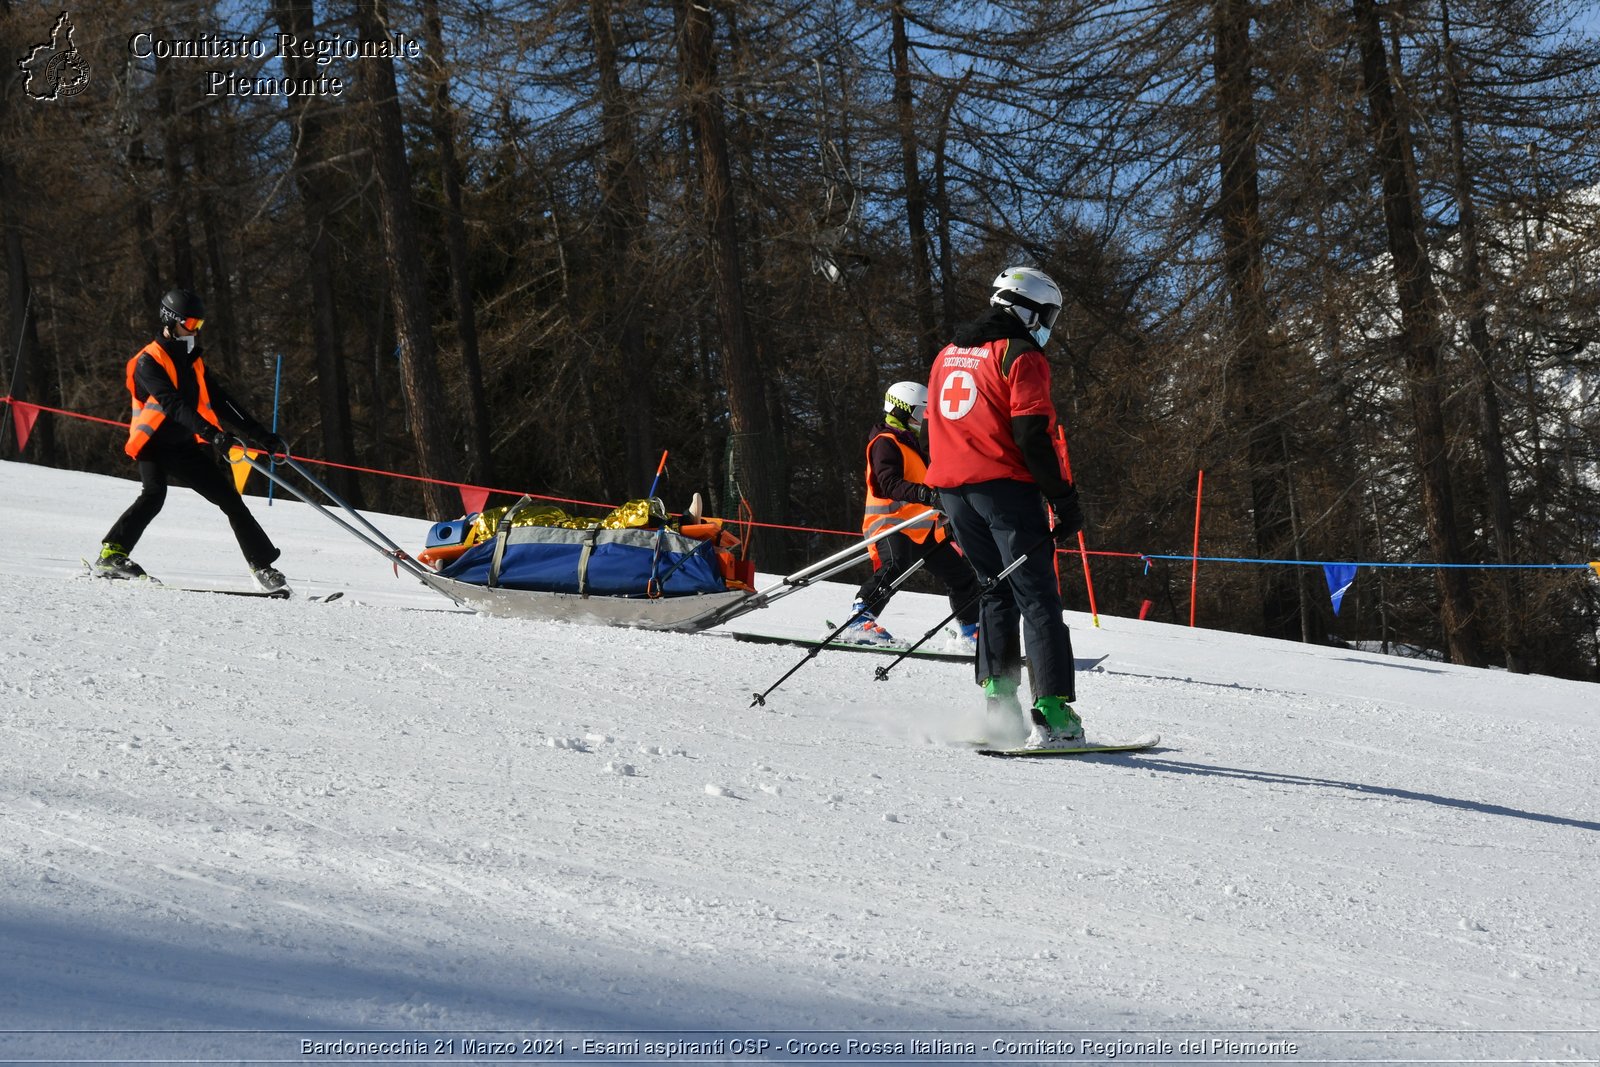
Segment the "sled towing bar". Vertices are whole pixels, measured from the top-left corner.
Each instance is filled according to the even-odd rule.
[[[928,509],[910,517],[864,540],[789,574],[765,589],[753,592],[749,597],[730,605],[707,620],[706,628],[722,624],[756,609],[767,607],[774,601],[854,567],[867,558],[871,546],[891,535],[935,517],[940,513],[934,509]]]
[[[337,515],[322,503],[312,499],[293,484],[277,475],[269,466],[252,458],[247,449],[243,456],[244,461],[271,481],[313,508],[388,559],[397,567],[403,567],[430,588],[438,588],[427,580],[432,575],[426,568],[290,455],[284,452],[282,462],[297,473],[341,509],[351,515],[366,531],[358,528]]]

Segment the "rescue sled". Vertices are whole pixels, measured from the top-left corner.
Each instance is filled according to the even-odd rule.
[[[474,529],[477,516],[434,525],[425,550],[414,558],[290,456],[278,458],[355,521],[348,521],[246,453],[243,461],[457,605],[492,615],[694,633],[719,625],[862,563],[875,542],[927,518],[923,511],[837,553],[786,576],[764,589],[755,589],[753,564],[732,551],[740,544],[718,521],[675,523],[649,501],[634,501],[612,513],[612,525],[568,518],[568,525],[546,525],[528,496],[495,515],[492,530],[486,520]]]
[[[753,565],[734,554],[741,542],[716,521],[673,521],[655,500],[630,501],[601,520],[582,520],[524,497],[515,504],[434,526],[418,561],[433,572],[419,575],[424,583],[462,605],[493,615],[692,632],[711,624],[752,595]]]

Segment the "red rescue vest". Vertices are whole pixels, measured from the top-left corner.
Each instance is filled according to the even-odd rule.
[[[930,463],[927,479],[930,485],[948,489],[1000,478],[1030,483],[1034,481],[1013,438],[1012,416],[1042,414],[1050,416],[1050,433],[1054,433],[1055,413],[1050,398],[1050,369],[1042,354],[1030,346],[1021,352],[1008,368],[1002,368],[1010,345],[1028,343],[1004,338],[971,347],[948,345],[935,358],[930,377],[927,417]]]
[[[132,402],[132,420],[125,453],[136,460],[146,444],[165,420],[167,413],[152,394],[141,401],[135,380],[136,365],[142,356],[149,355],[161,366],[176,387],[179,383],[177,368],[159,341],[153,341],[129,360],[126,370],[126,383]],[[209,393],[202,360],[197,358],[193,364],[198,387],[197,411],[205,421],[220,430],[221,425],[209,401]],[[195,441],[203,444],[205,439],[196,434]]]

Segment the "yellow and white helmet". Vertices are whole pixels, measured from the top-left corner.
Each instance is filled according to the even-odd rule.
[[[914,432],[920,429],[928,399],[928,391],[925,385],[910,381],[901,381],[890,386],[885,395],[884,414],[897,416]]]

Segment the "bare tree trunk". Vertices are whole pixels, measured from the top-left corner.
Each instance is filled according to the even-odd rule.
[[[1246,458],[1249,468],[1256,552],[1264,559],[1295,558],[1294,530],[1285,485],[1289,452],[1281,425],[1273,418],[1271,399],[1278,394],[1266,296],[1258,163],[1258,133],[1252,89],[1251,4],[1246,0],[1217,0],[1213,9],[1220,176],[1219,206],[1224,270],[1228,289],[1234,370],[1228,375],[1231,407],[1247,435]],[[1266,567],[1261,577],[1264,634],[1283,639],[1304,638],[1297,584],[1287,567]]]
[[[310,318],[318,383],[318,405],[322,456],[337,464],[354,465],[356,457],[351,417],[346,354],[343,346],[334,286],[332,252],[328,231],[332,209],[325,191],[326,180],[314,173],[327,154],[326,120],[313,96],[296,96],[289,99],[289,118],[293,147],[293,167],[296,189],[301,203],[305,250],[305,275],[310,291]],[[281,32],[306,40],[315,38],[315,17],[311,0],[273,0],[273,16]],[[335,490],[358,506],[361,502],[359,484],[352,472],[333,466],[327,476]],[[315,60],[303,55],[288,55],[283,60],[288,78],[298,81],[316,78]]]
[[[959,82],[946,86],[941,105],[933,158],[934,165],[935,215],[937,220],[938,256],[942,281],[938,338],[942,341],[951,337],[959,320],[956,287],[950,282],[954,275],[954,256],[950,228],[952,210],[949,196],[947,158],[946,152],[950,129],[950,121],[956,102],[973,75],[973,70],[970,66]]]
[[[647,490],[654,467],[651,460],[655,362],[647,356],[640,311],[646,284],[639,246],[646,219],[636,162],[637,146],[632,110],[623,89],[614,29],[612,0],[590,0],[589,18],[598,69],[602,132],[602,156],[597,174],[601,198],[602,239],[608,268],[600,272],[602,319],[606,341],[613,342],[620,365],[616,378],[623,384],[618,402],[624,450],[624,475],[628,495]]]
[[[59,398],[55,396],[55,371],[43,363],[44,353],[37,332],[38,298],[32,287],[23,236],[24,224],[19,207],[24,203],[15,171],[9,159],[0,156],[0,222],[4,231],[4,251],[7,279],[7,321],[9,328],[0,342],[6,350],[0,366],[5,366],[14,358],[9,379],[0,380],[0,393],[9,392],[18,399],[59,407]],[[46,465],[54,465],[57,459],[52,417],[36,423],[30,442],[34,447],[33,455]],[[9,451],[15,438],[7,424],[0,448]]]
[[[1422,491],[1422,509],[1430,547],[1440,564],[1466,563],[1457,530],[1442,400],[1442,341],[1439,299],[1426,249],[1404,132],[1399,124],[1376,0],[1354,0],[1353,12],[1358,33],[1374,151],[1374,165],[1381,180],[1387,235],[1401,312],[1401,344],[1407,370],[1407,385],[1415,421],[1414,444]],[[1451,661],[1467,665],[1482,665],[1471,586],[1466,571],[1456,566],[1436,570],[1442,626]]]
[[[1488,327],[1488,295],[1484,279],[1483,258],[1472,178],[1466,158],[1466,122],[1460,88],[1461,74],[1452,36],[1450,9],[1447,0],[1440,2],[1446,75],[1443,100],[1450,117],[1450,148],[1453,164],[1456,202],[1471,363],[1478,392],[1478,438],[1497,563],[1513,563],[1516,531],[1508,465],[1495,372],[1495,347]],[[1496,573],[1506,668],[1519,674],[1527,670],[1526,659],[1521,650],[1518,583],[1514,571],[1507,569]]]
[[[142,139],[136,138],[129,144],[125,157],[128,184],[133,191],[134,209],[134,226],[142,269],[142,306],[154,315],[163,294],[163,285],[159,249],[150,197],[139,178],[138,170],[149,161]]]
[[[461,167],[457,156],[455,109],[450,97],[442,25],[437,0],[423,0],[424,34],[431,70],[430,125],[440,156],[441,179],[445,196],[446,245],[453,285],[457,331],[462,347],[462,366],[467,388],[467,426],[473,472],[483,484],[492,484],[493,472],[488,408],[480,360],[469,256],[463,210]]]
[[[699,0],[677,0],[681,21],[679,48],[683,84],[699,160],[701,192],[709,241],[708,257],[720,331],[719,359],[729,407],[734,469],[729,474],[763,521],[781,521],[787,514],[787,496],[782,479],[782,445],[770,423],[765,384],[749,325],[743,290],[741,258],[719,83],[716,70],[711,9]]]
[[[894,0],[891,6],[891,47],[897,132],[900,144],[905,206],[911,250],[912,285],[919,332],[916,371],[925,371],[943,344],[934,303],[932,287],[930,244],[926,221],[927,203],[919,168],[913,92],[910,74],[909,49],[903,0]]]
[[[459,482],[444,429],[448,425],[437,365],[425,269],[417,228],[409,162],[405,152],[403,125],[393,61],[387,58],[371,58],[362,61],[366,97],[373,110],[370,134],[378,187],[382,237],[387,257],[408,422],[424,484],[424,497],[430,516],[439,519],[459,514],[462,502],[450,484]],[[356,10],[361,41],[377,43],[386,36],[388,25],[384,0],[360,0]]]
[[[162,163],[167,195],[167,235],[170,245],[172,277],[171,283],[164,287],[195,288],[195,268],[189,224],[187,184],[182,154],[183,139],[180,133],[180,106],[175,89],[171,61],[158,59],[155,63],[155,84],[161,125]]]

